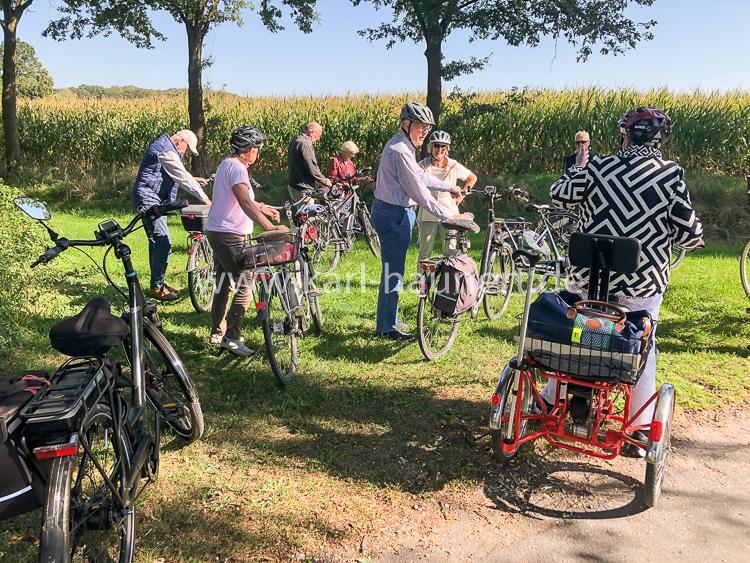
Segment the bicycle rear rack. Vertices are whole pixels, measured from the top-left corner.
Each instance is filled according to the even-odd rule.
[[[19,415],[25,422],[25,427],[29,432],[42,431],[76,431],[80,417],[92,409],[108,391],[112,383],[113,374],[103,361],[93,358],[74,358],[61,366],[52,377],[52,385],[41,390],[24,408]]]

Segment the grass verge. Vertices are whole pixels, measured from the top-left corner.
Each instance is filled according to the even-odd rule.
[[[208,317],[194,312],[187,300],[160,308],[167,333],[197,383],[208,428],[203,440],[184,449],[166,448],[160,481],[146,492],[138,510],[138,560],[190,561],[306,558],[336,544],[356,545],[362,538],[387,525],[404,520],[415,499],[435,497],[445,491],[480,487],[497,472],[483,435],[490,397],[500,370],[511,354],[522,300],[515,295],[508,313],[498,321],[463,322],[454,349],[441,362],[425,363],[416,344],[401,346],[373,338],[379,264],[361,243],[343,261],[336,273],[351,281],[350,290],[334,288],[333,278],[328,278],[321,301],[326,319],[326,333],[301,341],[299,374],[288,389],[279,390],[265,360],[240,360],[208,346]],[[750,390],[750,362],[745,347],[750,341],[750,328],[745,318],[746,299],[738,282],[738,247],[716,244],[688,258],[674,273],[659,325],[659,380],[676,383],[681,408],[708,409],[743,400]],[[85,256],[71,250],[49,266],[57,287],[47,298],[29,304],[27,322],[34,336],[23,349],[11,350],[3,370],[20,367],[54,366],[62,360],[47,347],[46,332],[53,322],[78,310],[91,297],[106,293],[105,283]],[[41,515],[37,512],[3,525],[0,540],[0,560],[25,561],[34,558],[34,531]],[[104,215],[101,210],[71,210],[53,215],[52,227],[70,238],[88,237]],[[184,287],[186,254],[179,225],[173,220],[174,249],[169,278]],[[140,230],[130,239],[136,266],[145,280],[148,270],[145,238]],[[403,319],[415,326],[417,295],[406,292],[401,298]],[[249,312],[245,333],[249,346],[262,347],[262,333]],[[415,267],[416,249],[411,247],[406,263]],[[130,215],[114,211],[113,216],[124,224]],[[112,261],[112,275],[121,280],[121,272]]]

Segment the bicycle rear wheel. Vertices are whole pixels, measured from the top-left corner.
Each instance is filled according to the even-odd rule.
[[[306,220],[301,229],[301,236],[303,244],[308,245],[311,261],[314,271],[318,274],[326,274],[334,270],[340,261],[341,249],[338,241],[341,237],[338,224],[327,215],[318,215]]]
[[[188,262],[188,286],[191,302],[195,310],[200,313],[204,313],[210,311],[214,292],[215,274],[214,270],[213,253],[207,238],[204,236],[199,239],[194,239],[192,245]]]
[[[282,386],[290,384],[296,371],[297,359],[297,340],[296,327],[298,320],[294,315],[289,304],[284,280],[274,277],[269,284],[261,284],[259,301],[264,304],[259,316],[263,331],[268,360],[275,377]],[[287,283],[293,283],[290,278]]]
[[[501,247],[492,249],[487,260],[486,266],[483,266],[482,274],[484,279],[485,289],[483,300],[484,311],[489,319],[494,320],[498,319],[507,309],[513,289],[513,285],[515,274],[515,268],[510,245],[504,243]]]
[[[173,432],[188,443],[199,439],[204,431],[204,420],[198,394],[193,382],[180,358],[163,333],[153,324],[148,319],[144,319],[144,366],[147,398],[164,421]],[[129,337],[124,344],[128,360],[132,366],[131,342]]]
[[[364,203],[360,203],[359,214],[359,220],[361,229],[367,240],[368,245],[372,253],[376,258],[380,258],[381,254],[381,248],[379,238],[377,233],[372,225],[368,208]]]
[[[111,410],[108,405],[98,404],[85,416],[80,427],[79,441],[88,443],[92,458],[81,446],[77,455],[53,459],[48,488],[43,508],[43,518],[40,533],[40,561],[47,562],[90,561],[109,561],[132,562],[135,548],[135,507],[125,508],[119,503],[96,466],[98,464],[122,498],[127,499],[130,495],[125,489],[125,479],[130,463],[129,451],[123,435],[115,426]]]
[[[429,286],[419,302],[417,324],[417,337],[420,349],[427,360],[435,360],[440,358],[448,352],[454,343],[458,330],[458,317],[449,317],[434,307],[435,292],[433,287]]]

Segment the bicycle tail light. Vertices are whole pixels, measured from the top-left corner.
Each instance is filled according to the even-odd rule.
[[[33,453],[36,459],[41,461],[51,459],[76,455],[78,451],[78,447],[77,442],[73,443],[67,443],[38,447],[33,449]]]

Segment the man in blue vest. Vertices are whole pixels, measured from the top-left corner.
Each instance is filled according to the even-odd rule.
[[[209,206],[211,202],[202,188],[208,182],[203,178],[192,176],[184,167],[182,159],[188,150],[197,155],[197,137],[191,130],[181,130],[171,136],[164,134],[151,144],[144,153],[139,169],[132,194],[132,204],[134,210],[176,200],[178,186]],[[162,301],[173,301],[178,299],[178,290],[169,286],[164,282],[171,249],[171,241],[167,218],[164,216],[154,220],[144,217],[143,222],[149,241],[150,282],[151,296]]]

